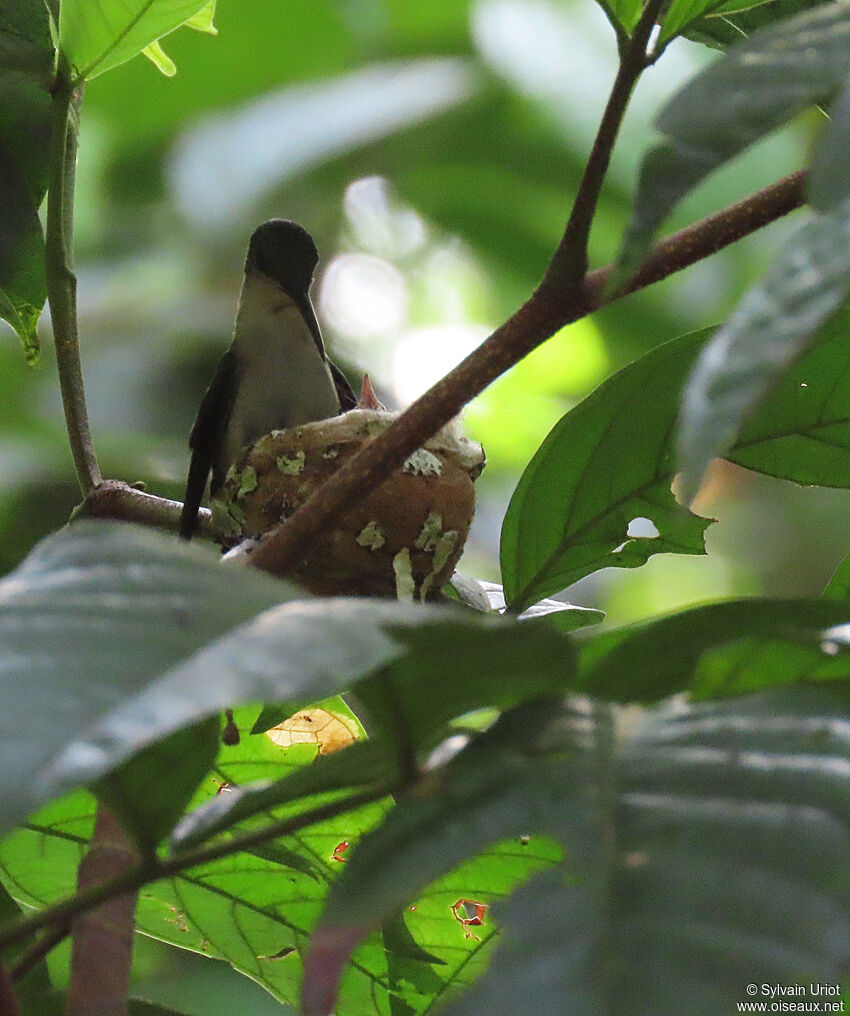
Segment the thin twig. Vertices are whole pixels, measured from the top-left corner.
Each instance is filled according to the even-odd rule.
[[[73,202],[79,113],[82,96],[82,85],[75,90],[70,83],[66,69],[60,69],[52,92],[52,131],[45,248],[45,265],[47,289],[66,424],[79,484],[84,496],[102,481],[90,433],[79,350],[76,295],[76,279],[73,269]]]
[[[648,0],[629,42],[622,50],[618,69],[574,202],[563,236],[541,282],[541,289],[560,293],[561,298],[574,302],[580,290],[588,265],[588,243],[599,197],[609,166],[612,152],[621,127],[634,86],[647,65],[647,46],[664,0]]]
[[[402,780],[374,786],[357,794],[319,806],[301,814],[277,821],[257,829],[164,859],[154,857],[143,859],[140,863],[117,876],[65,899],[37,913],[24,916],[0,928],[0,950],[30,937],[42,928],[64,923],[116,897],[136,892],[144,886],[280,837],[293,834],[304,828],[389,796],[402,789]]]
[[[21,980],[28,973],[57,946],[63,941],[70,931],[70,922],[63,922],[50,928],[26,951],[21,955],[10,971],[10,975],[13,981]]]
[[[126,521],[137,522],[177,533],[179,529],[183,506],[181,502],[153,495],[129,484],[116,480],[105,480],[88,495],[75,511],[72,517],[117,518]],[[199,508],[198,535],[208,538],[213,538],[212,514],[207,508]]]

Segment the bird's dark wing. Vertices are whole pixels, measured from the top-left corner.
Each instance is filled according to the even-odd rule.
[[[189,446],[192,452],[183,508],[181,516],[180,535],[183,539],[190,540],[197,526],[199,509],[208,477],[215,463],[215,458],[232,410],[236,392],[236,359],[233,351],[227,350],[219,362],[212,380],[204,395],[189,438]],[[223,478],[213,476],[213,486],[220,486]]]
[[[328,363],[335,386],[340,405],[340,411],[344,413],[356,407],[357,405],[357,399],[346,377],[340,368],[332,361],[328,358]]]

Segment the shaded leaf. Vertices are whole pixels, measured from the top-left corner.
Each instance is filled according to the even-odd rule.
[[[819,599],[790,601],[782,600],[753,599],[711,604],[603,633],[589,639],[582,645],[577,686],[594,696],[621,702],[651,702],[690,688],[698,660],[707,651],[748,639],[749,652],[758,642],[774,650],[776,639],[802,648],[808,660],[830,663],[821,646],[826,630],[847,620],[849,608],[845,603]],[[781,667],[781,652],[762,676],[762,682],[797,680],[802,676],[796,668],[788,675]],[[730,694],[754,688],[739,681],[738,686],[728,684],[713,689],[716,694]]]
[[[212,768],[218,752],[221,724],[216,716],[200,724],[177,732],[151,746],[103,777],[93,788],[97,796],[118,818],[140,847],[150,851],[173,829],[203,778]]]
[[[850,196],[850,175],[847,162],[847,153],[850,148],[850,85],[847,85],[834,103],[830,106],[829,119],[820,134],[806,179],[806,193],[809,204],[821,213],[835,209]]]
[[[0,314],[20,335],[28,360],[34,362],[38,357],[37,322],[46,299],[43,235],[37,212],[46,190],[50,129],[50,98],[48,87],[52,71],[53,50],[48,23],[47,4],[8,1],[0,6],[0,190],[4,196],[0,208]]]
[[[687,25],[682,33],[685,37],[708,46],[721,49],[738,42],[755,31],[786,19],[807,10],[832,2],[832,0],[770,0],[745,7],[745,3],[733,1],[723,5],[726,10],[701,17]]]
[[[59,752],[125,698],[135,696],[153,677],[233,626],[288,595],[288,587],[265,576],[223,568],[217,555],[136,527],[106,523],[80,523],[41,543],[23,565],[0,582],[0,667],[6,677],[0,689],[0,769],[3,775],[3,823],[7,829],[54,792],[56,784],[45,778],[44,770]]]
[[[497,1016],[532,1011],[539,1016],[630,1014],[634,1016],[711,1016],[735,1009],[747,984],[840,984],[847,961],[850,924],[847,815],[850,798],[846,720],[848,694],[844,684],[820,689],[794,689],[694,707],[654,710],[616,745],[603,724],[596,730],[597,756],[578,784],[564,784],[560,834],[568,852],[577,846],[577,862],[569,879],[558,868],[538,876],[493,912],[507,928],[486,975],[445,1012],[449,1016],[474,1012]],[[609,805],[569,824],[564,820],[589,794]],[[604,834],[606,848],[585,850],[585,837],[595,844]]]
[[[655,125],[666,139],[650,151],[643,161],[634,208],[619,257],[619,281],[623,281],[637,266],[658,226],[681,198],[709,174],[809,104],[828,99],[850,70],[850,24],[845,5],[836,2],[768,28],[730,48],[724,56],[696,76],[661,110]]]
[[[83,79],[90,79],[134,57],[145,48],[198,14],[209,6],[202,0],[63,0],[60,10],[59,27],[60,48],[77,76]]]
[[[702,351],[684,391],[678,438],[678,456],[682,473],[682,499],[689,503],[696,495],[710,459],[726,452],[733,445],[744,420],[793,361],[810,345],[821,325],[842,306],[850,289],[850,199],[830,213],[816,218],[793,235],[762,281],[745,296],[734,313]],[[849,319],[845,313],[832,324],[831,331],[846,334]]]

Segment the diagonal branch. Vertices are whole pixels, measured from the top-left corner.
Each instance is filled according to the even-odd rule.
[[[340,467],[315,494],[281,526],[262,537],[249,559],[252,565],[282,576],[298,563],[311,540],[400,465],[421,443],[452,419],[470,400],[558,330],[617,298],[645,287],[687,267],[802,205],[805,174],[800,171],[780,180],[744,200],[669,237],[655,245],[628,286],[610,298],[603,291],[613,269],[611,265],[586,275],[581,292],[568,301],[543,286],[512,316],[463,361],[410,406],[391,426]]]

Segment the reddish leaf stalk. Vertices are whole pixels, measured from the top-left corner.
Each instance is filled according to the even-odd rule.
[[[114,897],[76,918],[71,927],[73,939],[70,979],[65,1016],[126,1016],[127,1011],[136,901],[136,892],[128,892]],[[106,882],[136,866],[140,857],[113,814],[99,805],[89,853],[82,861],[78,874],[78,892]]]

